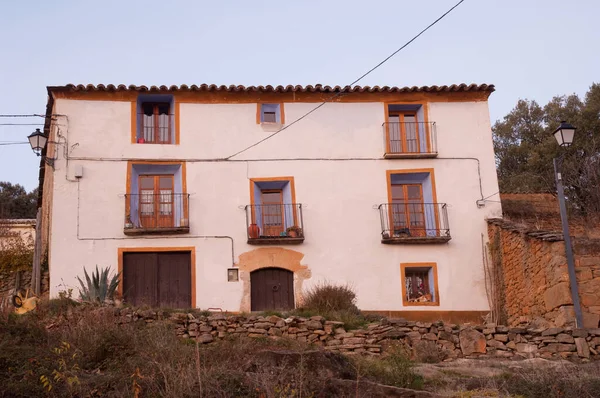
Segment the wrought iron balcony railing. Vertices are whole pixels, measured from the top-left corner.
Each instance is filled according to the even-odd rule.
[[[403,203],[387,203],[379,205],[381,224],[382,243],[390,244],[399,243],[443,243],[447,242],[451,239],[447,212],[447,205],[444,203],[414,203],[407,202]]]
[[[436,126],[435,122],[388,122],[382,124],[383,128],[385,151],[384,157],[389,158],[424,158],[437,156],[437,139]]]
[[[148,115],[141,112],[138,116],[138,122],[137,143],[156,144],[174,144],[174,115],[172,114]]]
[[[138,194],[125,194],[126,206],[126,211],[124,225],[124,234],[131,235],[150,234],[154,233],[159,234],[164,234],[189,233],[189,194],[165,192],[167,193],[149,194],[144,193]]]
[[[305,234],[304,230],[302,210],[302,205],[294,203],[292,204],[271,204],[249,205],[245,207],[246,212],[247,242],[250,244],[298,244],[303,242]]]

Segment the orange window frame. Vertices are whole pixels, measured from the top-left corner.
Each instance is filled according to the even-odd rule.
[[[391,148],[391,144],[390,123],[393,123],[388,121],[387,126],[387,136],[388,138],[387,143],[388,147],[387,150],[389,153],[421,153],[419,122],[416,112],[407,111],[405,112],[393,112],[389,113],[388,118],[390,117],[397,116],[399,119],[399,127],[401,146],[401,150],[398,152],[392,152]],[[405,116],[410,116],[414,117],[415,121],[415,129],[416,145],[417,151],[411,152],[408,149],[408,144],[406,127]]]
[[[138,178],[138,201],[139,199],[138,210],[139,214],[138,216],[141,221],[142,217],[141,211],[142,207],[142,179],[153,179],[153,214],[155,227],[166,227],[161,224],[161,220],[160,209],[163,204],[171,204],[171,218],[168,227],[173,227],[175,224],[175,208],[174,175],[163,174],[165,175],[140,175]],[[161,188],[160,185],[161,179],[165,178],[169,178],[171,183],[169,190],[171,191],[171,202],[162,202],[163,195],[161,191],[167,188]]]
[[[281,222],[281,233],[285,228],[285,209],[283,201],[283,191],[280,189],[266,189],[261,191],[261,204],[264,206],[265,204],[270,205],[280,206]],[[265,202],[264,194],[279,194],[279,202]],[[267,228],[268,223],[266,222],[265,217],[274,216],[274,215],[266,213],[266,208],[267,207],[263,207],[261,211],[263,230]],[[273,234],[264,234],[270,236]],[[274,229],[276,227],[268,227]]]
[[[388,194],[389,222],[390,230],[393,236],[392,226],[393,220],[391,210],[393,201],[392,192],[392,175],[401,174],[405,174],[428,173],[431,181],[432,197],[433,203],[438,204],[435,179],[434,168],[427,168],[425,169],[413,169],[391,170],[386,170],[386,179]],[[434,207],[434,213],[436,229],[436,235],[440,234],[440,228],[439,211],[436,204]],[[421,190],[421,195],[423,198],[423,193]],[[425,224],[427,221],[425,215]],[[425,213],[425,206],[424,209],[424,214]]]
[[[440,301],[438,282],[437,263],[424,262],[422,263],[401,263],[400,266],[401,276],[402,296],[403,306],[440,306]],[[406,270],[411,268],[421,268],[419,269],[427,268],[431,269],[432,280],[427,281],[430,287],[430,291],[434,293],[435,301],[429,302],[411,302],[407,300],[406,281]]]
[[[417,115],[418,111],[404,111],[406,112],[395,111],[389,112],[389,105],[420,105],[423,110],[423,123],[425,130],[425,138],[427,146],[427,153],[431,152],[430,129],[428,119],[428,103],[426,102],[396,103],[398,102],[384,102],[385,121],[386,129],[385,128],[386,138],[386,153],[390,153],[390,144],[389,117],[394,115],[401,114],[414,115],[417,122],[419,122]],[[420,144],[419,140],[418,153],[421,153]],[[420,141],[420,137],[417,131],[417,136]]]
[[[411,230],[411,223],[413,214],[418,216],[420,214],[424,230],[422,235],[426,235],[426,219],[425,208],[422,183],[410,183],[408,184],[392,184],[390,188],[394,186],[402,186],[402,198],[392,197],[392,202],[390,202],[390,206],[392,233],[395,229],[395,219],[393,218],[394,210],[394,200],[400,200],[404,208],[404,212],[406,220],[407,228]],[[419,187],[419,203],[421,206],[421,212],[415,212],[411,211],[411,204],[418,204],[415,202],[411,202],[408,191],[410,187]]]
[[[284,125],[285,123],[285,118],[284,103],[282,102],[258,102],[257,104],[256,119],[256,124],[275,124],[277,123],[261,122],[262,109],[262,105],[265,104],[275,105],[279,105],[280,119],[280,123],[278,124]]]
[[[152,161],[151,159],[147,161],[128,161],[127,164],[126,181],[125,190],[126,194],[131,194],[131,180],[133,172],[133,165],[138,164],[161,165],[181,165],[182,192],[183,196],[184,216],[189,226],[189,211],[187,191],[187,171],[186,162],[161,161],[159,160]],[[130,201],[126,199],[125,208],[125,215],[130,214],[131,206]]]
[[[254,195],[256,183],[274,181],[287,181],[290,185],[291,194],[291,198],[292,204],[296,204],[295,183],[293,176],[287,176],[285,177],[277,177],[255,178],[250,178],[249,181],[250,205],[251,205],[251,222],[255,223],[256,218],[255,209],[255,199]],[[293,206],[293,211],[294,225],[298,225],[296,208],[297,207]]]
[[[170,138],[168,139],[172,140],[172,134],[175,133],[175,141],[174,145],[180,145],[180,102],[174,96],[172,111],[174,115],[174,131],[172,131],[171,124],[169,124]],[[130,99],[131,115],[131,119],[130,123],[131,129],[131,143],[136,145],[137,141],[138,121],[138,99],[139,98],[135,97]],[[171,145],[171,142],[167,143]]]

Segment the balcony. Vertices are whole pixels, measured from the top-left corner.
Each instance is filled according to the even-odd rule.
[[[144,144],[172,144],[175,142],[174,137],[174,114],[160,114],[148,115],[141,112],[138,116],[138,122],[137,143]]]
[[[410,203],[388,203],[379,205],[381,224],[382,243],[387,244],[427,244],[446,243],[451,239],[447,212],[447,204],[443,203]]]
[[[184,234],[189,233],[189,194],[177,193],[170,193],[148,194],[125,194],[126,206],[126,211],[124,225],[124,235],[173,234]]]
[[[281,244],[301,244],[304,240],[304,230],[302,210],[302,204],[272,204],[250,205],[246,206],[247,243],[255,245]]]
[[[389,159],[414,158],[432,158],[437,157],[437,135],[435,122],[388,122],[382,124],[384,137],[385,149],[384,158]]]

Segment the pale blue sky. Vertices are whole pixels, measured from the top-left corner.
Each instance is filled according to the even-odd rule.
[[[0,15],[0,114],[44,113],[46,100],[46,86],[72,83],[160,85],[205,83],[255,85],[264,84],[348,84],[397,48],[453,5],[457,0],[402,1],[398,0],[274,1],[125,1],[121,0],[81,1],[4,1]],[[600,82],[600,0],[466,0],[461,6],[382,67],[362,81],[360,85],[438,85],[467,82],[495,84],[497,91],[489,98],[492,122],[506,114],[521,97],[544,103],[557,94],[584,94],[593,81]],[[17,146],[0,146],[0,180],[23,184],[29,191],[37,186],[38,160],[27,145]],[[0,126],[0,141],[23,141],[36,126]],[[0,119],[0,123],[38,123],[41,119]]]

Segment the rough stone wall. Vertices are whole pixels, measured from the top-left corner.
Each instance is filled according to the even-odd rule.
[[[16,291],[17,272],[0,272],[0,309],[12,302],[12,297]],[[31,279],[32,271],[21,271],[20,288],[26,289],[31,287]],[[42,272],[41,287],[41,293],[44,295],[49,292],[49,276],[47,271]]]
[[[473,326],[452,324],[441,322],[434,323],[407,321],[403,319],[386,319],[370,324],[365,329],[347,330],[342,322],[327,321],[321,315],[308,318],[295,317],[283,318],[276,316],[240,316],[216,314],[205,316],[189,313],[166,313],[162,311],[111,308],[115,315],[118,323],[142,322],[151,323],[160,320],[172,321],[178,335],[187,339],[193,339],[205,344],[230,337],[268,338],[275,339],[286,338],[321,346],[328,351],[380,355],[389,344],[400,343],[416,355],[436,356],[438,360],[461,358],[560,358],[574,360],[600,359],[600,329],[546,328],[536,328],[529,325],[518,327],[499,326],[492,324]]]
[[[574,244],[575,258],[575,265],[579,289],[579,294],[583,313],[584,311],[584,322],[593,327],[594,323],[596,327],[600,326],[600,240],[596,239],[576,239]]]
[[[535,230],[504,220],[497,219],[488,221],[489,250],[491,255],[491,267],[501,274],[501,285],[498,290],[503,293],[499,297],[505,316],[499,319],[513,326],[525,322],[533,322],[541,326],[553,326],[560,327],[574,324],[574,312],[571,297],[565,249],[562,234]],[[597,328],[600,318],[600,241],[585,239],[576,239],[574,245],[577,278],[580,290],[580,298],[584,315],[584,326]]]

